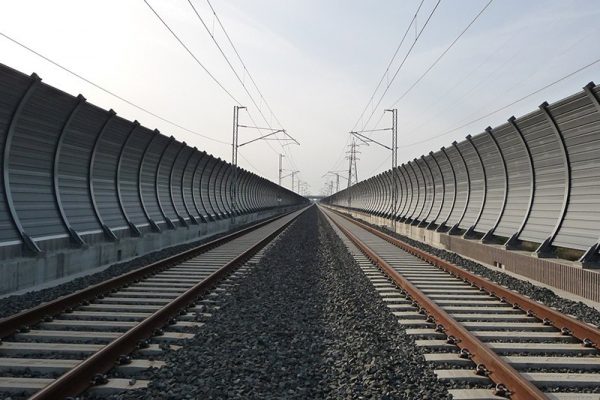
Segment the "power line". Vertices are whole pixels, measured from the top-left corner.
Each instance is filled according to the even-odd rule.
[[[194,5],[191,0],[187,0],[194,12],[196,16],[203,26],[225,60],[231,70],[256,108],[269,129],[273,129],[267,118],[242,79],[221,46],[216,39],[213,33],[199,13],[197,9]],[[259,88],[249,72],[239,53],[225,29],[211,3],[208,1],[209,6],[212,12],[228,40],[244,69],[248,74],[254,86],[267,107],[278,123],[280,128],[284,127],[273,113]],[[281,142],[281,140],[275,136],[283,150],[289,158],[291,163],[295,165],[294,159]],[[245,109],[249,117],[255,126],[257,125],[253,117],[248,109]],[[284,130],[284,135],[293,140],[296,140],[286,132]],[[268,142],[267,143],[273,152],[279,154]],[[259,129],[261,133],[263,132]]]
[[[389,155],[376,167],[369,173],[369,177],[373,175],[377,170],[386,163],[387,163],[390,158],[391,158],[391,154],[387,154]]]
[[[231,144],[208,136],[201,133],[185,127],[161,116],[143,107],[138,105],[127,99],[111,91],[92,81],[64,66],[22,43],[11,37],[1,32],[0,35],[17,45],[41,58],[62,70],[98,89],[120,100],[129,105],[154,117],[173,126],[190,133],[221,144],[229,145]]]
[[[147,0],[143,0],[144,2],[161,22],[165,27],[196,62],[209,76],[235,103],[239,105],[241,104],[223,85],[202,63],[193,53],[170,27],[162,17],[158,13],[148,2]]]
[[[223,85],[202,63],[189,48],[178,36],[171,28],[155,9],[149,4],[147,0],[144,0],[144,2],[161,22],[165,27],[173,36],[178,42],[196,62],[210,77],[236,104],[241,105],[238,99],[232,95]],[[248,112],[249,117],[254,125],[257,125],[250,113]],[[270,148],[276,153],[275,149],[267,142]],[[215,39],[215,42],[221,51],[220,47]],[[212,33],[208,32],[214,40]],[[265,121],[269,126],[269,124],[265,117]],[[229,62],[225,55],[222,53],[225,57],[228,63]],[[190,4],[195,11],[195,9],[191,3]],[[234,68],[230,65],[235,72]],[[239,78],[236,72],[236,76]]]
[[[394,80],[410,55],[412,51],[431,19],[440,4],[441,0],[438,0],[428,17],[415,38],[412,44],[405,55],[402,61],[396,70],[391,80],[388,82],[386,87],[377,104],[373,109],[367,121],[363,125],[363,130],[364,130],[382,101]],[[372,100],[383,79],[387,74],[389,67],[395,58],[396,54],[402,45],[422,6],[423,2],[421,2],[410,23],[407,28],[394,56],[388,65],[388,69],[384,73],[371,98],[365,107],[365,109],[355,124],[354,129],[358,124]],[[333,167],[334,170],[339,163],[339,159]],[[347,144],[349,139],[347,139],[346,144]]]
[[[392,78],[388,83],[378,102],[374,107],[369,117],[363,126],[363,131],[370,121],[374,114],[376,109],[378,108],[389,89],[414,48],[425,29],[429,23],[433,15],[441,2],[441,0],[438,0],[419,32],[412,44],[406,53],[404,58],[396,70]]]
[[[239,155],[242,159],[246,161],[246,163],[258,173],[263,176],[267,176],[265,174],[256,167],[245,157],[240,153],[239,154]]]
[[[270,114],[275,120],[279,126],[279,128],[283,128],[283,125],[273,111],[256,82],[254,78],[248,69],[245,63],[228,33],[211,3],[210,0],[206,0],[215,18],[238,59],[260,97],[266,106]],[[246,88],[245,84],[241,81],[242,85],[248,94],[264,120],[266,122],[270,129],[272,129],[271,125],[263,113],[260,107],[256,103]],[[279,141],[279,144],[284,152],[287,156],[294,167],[294,169],[298,169],[295,163],[295,161],[291,153],[286,149],[284,144]],[[213,35],[204,23],[205,27],[219,48],[222,54],[226,59],[231,68],[234,69],[217,43]],[[193,6],[190,0],[188,0],[196,12],[197,16],[202,20]],[[286,132],[285,133],[286,136],[294,140],[296,140]],[[248,111],[249,116],[252,121],[252,117]],[[269,145],[273,151],[274,150],[270,144]],[[236,72],[236,76],[240,77]]]
[[[426,139],[408,144],[402,147],[408,147],[428,142],[435,139],[439,138],[464,128],[474,123],[482,120],[508,108],[549,88],[598,63],[600,63],[600,57],[590,63],[585,65],[570,73],[530,93],[503,106],[466,123]]]
[[[483,8],[471,21],[464,29],[454,40],[438,57],[418,79],[389,107],[392,108],[395,106],[431,71],[448,52],[460,39],[485,11],[491,4],[494,0],[490,0]]]
[[[256,102],[243,81],[217,41],[213,34],[202,18],[193,4],[191,0],[187,0],[194,12],[198,19],[201,23],[209,35],[223,57],[233,73],[242,86],[248,96],[269,127],[269,129],[272,129],[269,123]]]
[[[224,33],[228,41],[241,64],[248,75],[250,79],[257,91],[259,95],[267,107],[271,115],[274,117],[280,128],[283,126],[271,108],[265,97],[264,97],[252,75],[246,66],[236,47],[230,37],[228,33],[217,14],[212,5],[210,0],[206,0],[213,14],[221,29]]]
[[[354,131],[364,115],[364,114],[373,100],[384,79],[387,75],[391,66],[403,44],[409,32],[411,27],[415,21],[420,10],[425,0],[421,0],[421,1],[410,22],[403,36],[387,66],[372,94],[369,100],[365,106],[358,119],[351,130]]]

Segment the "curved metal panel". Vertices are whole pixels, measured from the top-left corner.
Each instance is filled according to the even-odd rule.
[[[554,244],[554,240],[560,230],[568,210],[571,194],[571,163],[565,141],[562,133],[548,107],[548,103],[544,102],[540,107],[548,122],[555,134],[560,148],[563,162],[564,178],[564,188],[562,204],[555,226],[550,235],[538,248],[535,253],[540,256],[553,253],[551,248]]]
[[[453,142],[452,147],[445,149],[445,153],[448,157],[454,173],[456,185],[456,197],[453,210],[447,222],[448,226],[450,227],[450,231],[454,232],[458,227],[460,222],[463,218],[467,208],[469,200],[469,186],[470,182],[466,165],[459,150],[456,145],[457,143]]]
[[[446,195],[445,190],[445,183],[444,176],[439,163],[436,158],[433,152],[429,152],[429,158],[433,161],[428,163],[429,167],[432,172],[432,175],[434,183],[435,193],[434,200],[432,204],[432,212],[428,218],[429,222],[427,226],[428,229],[434,226],[437,222],[443,209]],[[432,163],[436,167],[430,168]]]
[[[399,219],[403,194],[402,186],[401,183],[401,179],[399,173],[398,167],[397,167],[392,170],[393,176],[394,181],[396,186],[396,203],[393,215],[393,219],[397,221]]]
[[[202,220],[202,216],[195,204],[195,201],[193,193],[193,174],[194,168],[199,161],[198,158],[199,153],[196,147],[192,148],[186,147],[189,154],[187,157],[182,155],[185,161],[182,168],[180,185],[181,187],[181,196],[184,209],[190,220],[194,224],[199,224],[198,220],[206,222]]]
[[[209,207],[207,197],[207,167],[213,158],[205,152],[202,152],[194,171],[192,179],[193,183],[193,193],[194,203],[198,211],[202,216],[205,221],[215,221],[212,215],[212,211]]]
[[[596,240],[586,251],[579,260],[579,262],[584,263],[592,261],[597,257],[600,246],[600,238],[597,237],[600,235],[596,228],[592,230],[596,236]],[[597,119],[600,115],[600,98],[596,92],[594,82],[590,82],[584,88],[584,92],[590,101],[595,106],[596,112],[594,115]],[[600,200],[598,200],[598,192],[597,187],[590,184],[591,188],[587,189],[592,193],[587,192],[589,197],[591,194],[591,199],[587,200],[589,203],[600,204]],[[581,197],[575,195],[578,190],[577,186],[578,184],[574,182],[574,186],[573,190],[574,196],[573,212],[579,214],[579,202],[575,203],[575,199]],[[593,212],[595,225],[596,227],[600,224],[597,220],[597,210],[594,206]],[[595,150],[597,155],[597,141],[593,140],[594,145],[593,150]],[[596,178],[594,182],[599,183],[600,179]],[[587,159],[582,153],[582,160]],[[566,228],[570,221],[564,224]],[[579,219],[575,215],[573,220]],[[600,124],[600,122],[596,122],[594,125]],[[595,175],[590,171],[589,175]],[[589,167],[584,169],[588,171]],[[590,221],[587,217],[585,220]]]
[[[409,181],[405,174],[406,172],[405,168],[405,164],[401,164],[398,168],[398,172],[401,179],[401,184],[403,192],[403,199],[400,212],[399,211],[399,216],[398,220],[402,222],[405,218],[408,212],[412,198],[411,190],[409,185]]]
[[[32,78],[26,75],[0,64],[0,166],[4,165],[4,146],[10,125],[14,118],[15,113],[32,83]],[[21,237],[12,219],[4,189],[3,177],[4,173],[0,173],[0,180],[2,180],[2,184],[0,184],[0,212],[0,241],[5,245],[12,245],[21,246],[23,242]]]
[[[429,194],[426,198],[426,202],[425,213],[422,218],[422,222],[424,225],[429,223],[431,220],[430,218],[432,213],[435,201],[436,195],[436,188],[434,176],[430,166],[428,162],[426,161],[425,156],[421,156],[420,160],[421,160],[424,166],[423,170],[427,172],[425,175],[427,184],[427,188],[426,193]]]
[[[99,214],[91,180],[91,168],[95,154],[94,150],[99,136],[103,133],[107,124],[113,117],[111,113],[85,102],[74,114],[70,124],[65,130],[58,162],[58,170],[59,188],[65,213],[67,218],[74,229],[81,235],[102,233],[108,240],[116,240],[115,235],[106,225]]]
[[[239,177],[237,168],[230,164],[228,164],[224,172],[223,183],[222,185],[224,189],[222,193],[222,199],[227,211],[230,216],[241,215],[240,200],[241,181]],[[233,202],[233,196],[232,187],[234,180],[237,181],[238,187],[238,192],[236,195],[235,208]],[[274,188],[270,189],[273,190]]]
[[[210,156],[205,167],[201,176],[201,191],[202,199],[208,211],[210,216],[213,220],[220,219],[218,212],[215,205],[211,198],[211,191],[214,190],[211,184],[211,180],[215,169],[218,163],[214,157]]]
[[[174,220],[178,219],[171,201],[170,194],[169,179],[170,173],[171,158],[174,157],[173,152],[176,148],[175,143],[175,138],[172,136],[168,138],[168,142],[161,147],[160,154],[155,168],[154,179],[154,190],[158,207],[162,218],[170,229],[175,229]]]
[[[106,238],[113,241],[117,240],[117,237],[104,221],[102,216],[99,212],[94,184],[93,174],[98,146],[110,123],[117,114],[111,109],[108,113],[108,117],[97,135],[92,148],[89,160],[87,180],[88,186],[88,191],[94,213],[99,224],[103,231]]]
[[[61,220],[64,226],[68,231],[72,241],[79,246],[84,246],[85,242],[77,232],[70,224],[67,218],[63,208],[59,186],[59,166],[60,152],[63,146],[62,145],[66,130],[70,124],[76,111],[84,104],[86,100],[83,96],[79,95],[75,104],[70,114],[66,120],[56,142],[53,157],[53,166],[52,170],[53,184],[53,192]]]
[[[441,147],[439,157],[436,157],[436,160],[440,166],[445,183],[445,187],[444,191],[446,196],[444,203],[444,207],[439,220],[435,223],[439,224],[438,229],[444,229],[448,220],[454,211],[457,194],[457,183],[455,171],[448,155],[445,147]]]
[[[407,220],[410,224],[416,218],[418,211],[421,207],[422,198],[421,197],[421,188],[419,184],[419,179],[411,161],[406,164],[407,166],[407,172],[410,179],[414,201],[412,209],[409,211],[408,220]]]
[[[491,127],[487,127],[486,132],[494,145],[494,148],[499,156],[500,161],[499,163],[501,168],[494,168],[493,161],[488,161],[488,156],[484,156],[485,162],[492,164],[489,168],[489,202],[492,203],[499,203],[497,207],[491,206],[488,208],[492,210],[497,209],[497,214],[494,221],[481,239],[482,242],[489,240],[493,235],[505,212],[509,189],[509,180],[508,171],[505,158],[502,152],[498,141],[495,137]],[[490,211],[490,219],[494,213]],[[493,158],[489,157],[490,160]]]
[[[421,198],[421,208],[417,209],[417,213],[412,224],[417,225],[422,222],[425,215],[425,211],[428,205],[427,203],[428,197],[428,186],[425,173],[422,167],[419,162],[419,160],[415,158],[413,162],[416,167],[416,169],[413,168],[416,173],[418,170],[417,178],[418,180],[420,176],[419,186],[422,190],[423,194]]]
[[[556,226],[556,215],[562,215],[561,209],[564,205],[566,177],[568,173],[565,169],[563,151],[560,138],[553,132],[553,128],[544,111],[541,109],[518,119],[518,125],[531,151],[535,176],[535,187],[534,198],[528,221],[517,239],[540,243],[547,240]]]
[[[189,149],[185,142],[182,142],[179,147],[172,162],[169,174],[169,193],[172,205],[176,215],[182,225],[188,227],[188,220],[195,222],[185,206],[185,201],[183,195],[183,176],[187,161],[187,157],[182,156],[184,150]]]
[[[482,192],[481,166],[477,163],[477,157],[472,146],[469,145],[467,141],[458,143],[454,143],[453,146],[458,152],[466,173],[466,200],[465,207],[461,216],[454,229],[460,229],[469,230],[480,210],[480,199]],[[453,228],[448,232],[454,233]]]
[[[132,235],[140,237],[141,233],[130,216],[125,206],[125,196],[124,192],[127,192],[127,196],[130,200],[137,199],[137,196],[134,189],[136,183],[130,178],[127,183],[128,189],[130,189],[126,191],[122,189],[124,185],[122,181],[124,160],[124,156],[128,145],[133,137],[135,132],[140,126],[139,122],[137,120],[132,123],[132,127],[120,150],[117,163],[117,167],[115,171],[115,182],[118,201],[120,209],[129,227]]]
[[[470,164],[471,172],[469,172],[470,184],[470,198],[472,202],[472,209],[475,216],[473,221],[463,221],[467,229],[463,236],[468,238],[473,232],[480,220],[486,204],[487,194],[487,175],[482,158],[470,135],[466,137],[465,147],[468,148],[466,143],[469,143],[470,149],[474,152],[475,156],[471,155],[466,159],[472,161],[466,165]],[[478,197],[482,198],[481,199],[478,205]]]
[[[535,176],[533,170],[533,162],[529,148],[513,117],[511,117],[506,124],[494,129],[494,135],[497,139],[498,144],[505,159],[510,187],[507,194],[506,204],[504,213],[495,231],[495,235],[508,238],[506,245],[511,246],[516,240],[526,223],[533,203],[535,184]]]
[[[21,115],[24,107],[27,103],[41,80],[35,73],[31,77],[31,83],[21,99],[11,118],[11,121],[8,127],[6,137],[4,142],[3,157],[3,186],[6,203],[13,223],[23,243],[28,250],[36,254],[41,253],[41,250],[25,231],[14,205],[13,197],[10,180],[10,152],[12,143],[15,133],[15,128],[16,122]]]
[[[226,161],[222,161],[222,165],[217,178],[216,185],[218,189],[217,191],[219,203],[224,216],[228,217],[232,217],[232,210],[228,206],[226,199],[226,195],[228,190],[226,183],[227,174],[229,169],[229,165]]]
[[[98,140],[95,154],[95,158],[91,168],[94,193],[99,213],[102,217],[105,224],[116,234],[120,236],[129,236],[129,233],[136,235],[138,234],[132,230],[120,204],[119,191],[119,175],[117,172],[119,165],[119,158],[126,142],[136,125],[120,117],[114,117],[106,126],[105,131]]]
[[[551,245],[563,247],[586,250],[597,243],[600,232],[600,176],[598,158],[600,151],[600,101],[596,94],[593,83],[584,87],[584,91],[568,97],[553,104],[548,110],[563,138],[569,161],[571,179],[569,202],[563,221]]]
[[[154,169],[146,165],[149,155],[150,149],[159,136],[159,133],[156,129],[147,143],[141,156],[138,171],[138,193],[143,212],[153,231],[161,232],[160,228],[153,218],[153,216],[150,212],[151,210],[146,200],[146,198],[150,204],[155,197],[153,195],[154,191],[152,190],[154,180],[152,174],[147,171],[153,171]],[[158,207],[153,205],[152,210],[155,213]],[[148,180],[152,186],[152,187],[148,188]]]
[[[221,219],[227,217],[223,209],[222,204],[220,204],[219,197],[220,188],[218,184],[219,179],[224,163],[219,157],[216,161],[216,164],[209,181],[211,190],[209,192],[209,196],[212,205],[217,215]]]

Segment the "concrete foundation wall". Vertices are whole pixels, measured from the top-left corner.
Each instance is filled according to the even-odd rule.
[[[209,238],[216,235],[233,231],[243,225],[267,219],[298,207],[289,207],[261,211],[232,218],[182,227],[172,230],[165,230],[160,233],[147,232],[140,237],[128,237],[122,238],[115,242],[99,242],[84,248],[65,248],[52,252],[45,252],[35,257],[23,257],[9,260],[5,260],[0,263],[0,295],[37,286],[48,282],[93,270],[174,246]]]

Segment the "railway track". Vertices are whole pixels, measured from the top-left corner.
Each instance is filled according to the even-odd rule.
[[[565,400],[600,400],[600,330],[525,297],[402,242],[373,228],[338,213],[320,207],[370,280],[408,334],[414,335],[417,345],[424,350],[426,360],[433,364],[437,378],[447,383],[453,398],[465,400],[511,399],[518,400],[546,399]]]
[[[28,396],[36,400],[54,400],[76,396],[89,388],[99,395],[116,391],[145,387],[148,382],[138,377],[150,368],[160,368],[164,363],[157,359],[165,348],[177,349],[181,340],[192,337],[191,329],[202,325],[201,318],[212,301],[210,295],[226,290],[233,276],[244,271],[234,272],[254,257],[306,209],[259,223],[208,243],[39,306],[0,320],[0,386],[0,395]],[[106,372],[116,369],[118,375],[126,378],[107,378]]]

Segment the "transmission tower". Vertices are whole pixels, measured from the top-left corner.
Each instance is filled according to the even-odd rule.
[[[356,142],[354,138],[349,146],[350,150],[346,153],[349,155],[345,158],[349,160],[348,179],[348,183],[347,188],[358,182],[357,167],[357,160],[360,159],[356,156],[361,152],[357,150],[358,144],[357,146]]]

